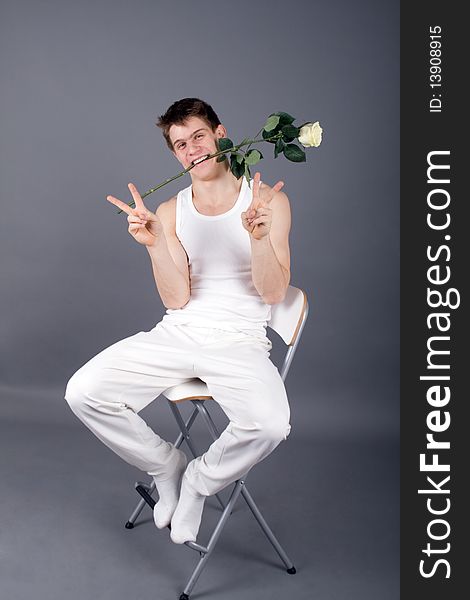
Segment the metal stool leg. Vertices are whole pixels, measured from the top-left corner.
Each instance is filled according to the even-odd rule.
[[[238,480],[241,482],[241,493],[266,536],[275,549],[287,568],[287,572],[294,575],[296,571],[292,562],[282,547],[259,510],[245,485],[246,475],[242,480]],[[215,424],[210,414],[202,402],[198,401],[193,401],[199,410],[208,427],[208,428],[215,440],[219,437],[219,433]]]
[[[211,536],[206,549],[200,546],[194,547],[196,545],[189,543],[185,544],[195,550],[199,550],[201,556],[188,582],[180,596],[180,600],[189,600],[189,596],[202,572],[206,565],[209,558],[212,553],[226,523],[239,496],[243,495],[259,524],[264,532],[284,563],[289,574],[295,574],[296,570],[292,562],[283,549],[271,530],[246,488],[245,479],[239,479],[235,484],[226,507]]]
[[[190,450],[194,457],[198,457],[198,453],[196,449],[193,444],[189,431],[198,414],[197,410],[193,411],[188,420],[187,423],[185,423],[177,406],[172,402],[168,400],[169,405],[176,420],[180,428],[181,433],[178,437],[178,442],[181,436],[181,441],[177,447],[181,445],[182,441],[185,440]]]
[[[133,529],[135,522],[139,516],[143,509],[145,505],[145,500],[141,499],[136,506],[134,510],[128,520],[125,524],[125,529]],[[144,484],[149,494],[152,494],[155,488],[155,483],[152,479],[152,482],[148,485]],[[135,485],[136,489],[138,485],[144,485],[138,481]]]
[[[235,484],[224,511],[212,533],[207,548],[200,550],[201,556],[189,580],[180,596],[180,600],[188,600],[189,596],[202,572],[206,565],[209,558],[212,553],[226,523],[239,496],[242,491],[243,482],[239,479]],[[190,543],[186,543],[190,548],[194,545]]]
[[[241,491],[242,495],[266,536],[284,563],[289,574],[295,574],[296,570],[291,560],[280,544],[261,513],[254,501],[246,486],[244,486]]]
[[[217,428],[211,416],[204,405],[204,401],[198,400],[192,400],[193,403],[201,416],[205,422],[214,440],[218,439],[220,433]]]

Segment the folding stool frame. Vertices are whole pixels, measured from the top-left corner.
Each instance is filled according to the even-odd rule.
[[[206,547],[194,542],[185,542],[185,545],[200,553],[200,559],[178,600],[189,600],[189,596],[208,561],[211,554],[239,496],[242,496],[268,539],[282,560],[289,574],[295,574],[296,570],[292,562],[274,535],[254,501],[246,486],[246,475],[234,482],[230,497],[225,505],[219,494],[215,495],[223,510]],[[305,292],[290,285],[283,303],[272,306],[272,316],[268,325],[281,336],[288,347],[280,372],[281,378],[285,381],[302,333],[308,314],[308,304]],[[180,430],[174,445],[178,449],[185,440],[195,459],[198,455],[190,436],[190,430],[198,414],[203,419],[213,439],[217,440],[220,434],[209,412],[204,404],[206,400],[211,400],[212,396],[199,393],[197,395],[174,398],[174,394],[167,394],[172,390],[183,388],[189,384],[185,383],[164,392],[174,399],[166,398]],[[146,503],[153,509],[156,503],[151,495],[156,488],[153,478],[150,484],[139,482],[135,484],[136,490],[142,497],[124,526],[131,530]],[[190,400],[195,407],[188,419],[184,420],[176,404]]]

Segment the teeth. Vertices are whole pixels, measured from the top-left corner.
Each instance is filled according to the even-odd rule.
[[[192,162],[193,165],[199,164],[201,162],[206,159],[208,155],[204,155],[204,156],[198,158],[193,161]]]

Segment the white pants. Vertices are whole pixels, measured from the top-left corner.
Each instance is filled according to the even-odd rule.
[[[208,496],[216,493],[248,472],[250,468],[271,453],[290,432],[290,410],[283,382],[277,369],[269,358],[270,342],[250,335],[187,325],[174,325],[160,322],[151,331],[138,333],[115,343],[91,359],[72,376],[66,387],[65,398],[76,416],[104,443],[124,460],[151,475],[164,475],[166,465],[174,453],[172,444],[163,440],[145,423],[138,413],[168,388],[193,378],[198,377],[206,383],[211,394],[229,418],[229,425],[203,455],[190,462],[187,468],[187,476],[192,487],[201,494]]]

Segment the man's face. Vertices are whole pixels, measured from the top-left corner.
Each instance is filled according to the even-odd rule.
[[[226,131],[223,125],[219,125],[214,132],[204,120],[198,117],[189,117],[183,125],[171,125],[169,132],[169,136],[173,146],[173,153],[177,159],[185,169],[192,165],[194,161],[201,157],[211,154],[217,151],[216,139],[226,136]],[[212,169],[216,163],[216,157],[195,166],[191,171],[192,174],[201,174],[206,171]]]

